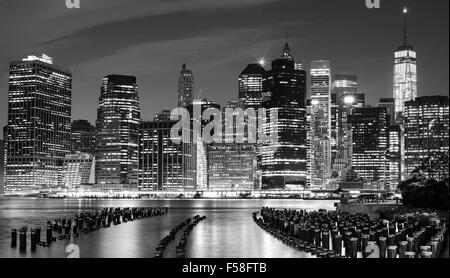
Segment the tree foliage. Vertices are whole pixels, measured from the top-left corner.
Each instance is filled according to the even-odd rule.
[[[449,210],[449,179],[448,177],[440,181],[433,179],[426,179],[425,177],[415,176],[410,179],[400,183],[398,189],[401,191],[403,199],[403,203],[408,206],[416,208],[421,208],[439,210]]]

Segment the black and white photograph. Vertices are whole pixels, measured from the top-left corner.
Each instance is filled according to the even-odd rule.
[[[140,259],[157,268],[161,259],[173,259],[158,266],[173,274],[194,273],[210,275],[277,272],[272,262],[286,262],[285,268],[332,259],[387,262],[397,259],[449,259],[449,0],[397,0],[0,0],[0,259],[24,260],[39,259]]]

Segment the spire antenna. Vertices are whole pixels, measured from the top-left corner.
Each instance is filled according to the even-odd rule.
[[[403,33],[404,46],[407,46],[407,15],[408,11],[407,7],[404,7],[403,10],[404,27],[404,35]]]

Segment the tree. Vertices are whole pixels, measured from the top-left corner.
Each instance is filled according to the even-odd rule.
[[[427,179],[423,177],[415,176],[410,179],[402,182],[401,182],[398,187],[402,194],[403,199],[403,203],[408,206],[416,208],[423,208],[439,210],[449,210],[449,178],[439,181],[432,179]]]

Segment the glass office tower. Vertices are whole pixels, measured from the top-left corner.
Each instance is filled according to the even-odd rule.
[[[385,108],[355,108],[349,117],[349,121],[352,127],[353,151],[353,156],[352,160],[353,166],[353,170],[365,181],[374,184],[373,189],[384,189],[388,175],[388,116]]]
[[[97,147],[96,180],[96,185],[102,190],[137,190],[138,180],[138,138],[140,119],[140,113],[138,93],[138,87],[136,83],[136,78],[132,76],[112,75],[108,75],[103,79],[97,114],[97,138],[96,143]]]
[[[405,175],[408,176],[420,167],[427,169],[424,174],[432,178],[438,179],[444,176],[444,173],[448,173],[449,134],[449,98],[446,96],[427,96],[418,98],[414,101],[410,101],[405,104],[404,122],[405,152]]]
[[[310,159],[311,187],[315,189],[325,189],[331,174],[332,161],[331,154],[331,70],[329,61],[311,61],[310,76],[311,88],[311,103],[310,142]]]
[[[263,143],[261,147],[261,151],[262,189],[289,189],[296,190],[305,188],[307,183],[306,118],[306,72],[300,69],[299,63],[295,63],[290,51],[289,45],[286,43],[280,58],[273,61],[271,70],[267,76],[267,82],[268,98],[262,103],[268,114],[266,119],[269,119],[273,113],[278,113],[278,121],[264,125],[264,131],[267,133],[273,130],[277,130],[278,134],[278,138],[277,142]]]
[[[30,56],[22,60],[10,63],[8,110],[7,145],[6,188],[6,193],[17,193],[52,189],[58,187],[58,173],[60,169],[60,160],[70,152],[72,79],[71,71],[54,64],[52,58],[43,54],[41,57]]]

